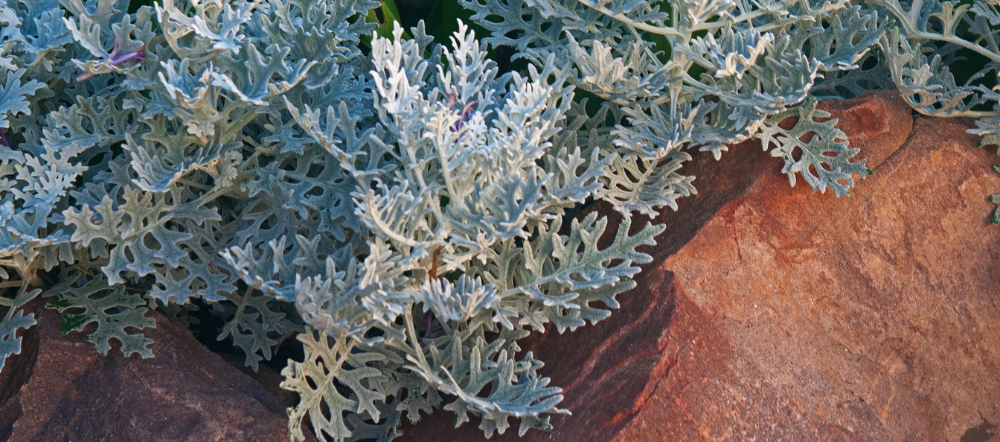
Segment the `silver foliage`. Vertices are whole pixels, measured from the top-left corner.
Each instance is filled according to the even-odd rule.
[[[230,339],[254,369],[293,336],[304,348],[305,360],[288,362],[283,385],[302,399],[290,412],[289,436],[301,441],[307,420],[320,440],[391,440],[404,416],[414,422],[439,407],[456,414],[456,424],[476,420],[486,436],[507,431],[516,418],[519,432],[550,429],[549,416],[560,413],[561,389],[540,373],[543,363],[517,342],[549,327],[560,333],[606,319],[649,256],[642,252],[666,226],[635,222],[637,214],[653,219],[697,190],[683,166],[699,150],[720,157],[731,144],[754,138],[783,162],[788,179],[841,195],[869,172],[829,115],[816,109],[816,97],[852,96],[893,84],[918,112],[975,117],[984,144],[1000,144],[998,5],[993,0],[959,4],[934,0],[877,0],[861,4],[840,0],[619,0],[458,0],[488,34],[477,37],[463,22],[448,44],[436,44],[421,25],[382,39],[366,19],[376,0],[163,0],[129,14],[126,0],[0,0],[0,365],[21,351],[21,336],[36,320],[22,308],[40,295],[67,316],[64,332],[81,332],[104,354],[116,340],[126,355],[153,356],[142,330],[155,325],[147,310],[154,305],[183,320],[203,300],[224,323],[218,339]],[[505,73],[488,56],[487,47],[509,46],[527,68]],[[623,220],[617,225],[594,212],[576,213],[596,201],[609,205]],[[973,73],[953,73],[968,56],[985,62]]]
[[[488,44],[513,46],[517,57],[542,66],[550,56],[570,61],[572,70],[566,81],[619,107],[625,118],[618,122],[613,136],[622,156],[605,166],[607,175],[617,176],[614,192],[601,192],[601,197],[624,213],[634,209],[653,216],[664,206],[675,208],[675,197],[694,193],[691,180],[675,172],[690,157],[681,151],[693,148],[712,152],[717,158],[731,144],[753,137],[773,121],[773,117],[804,102],[813,88],[830,78],[849,88],[861,80],[840,73],[855,71],[888,25],[883,12],[844,1],[725,1],[693,0],[663,2],[564,0],[459,0],[492,35],[484,39]],[[834,177],[821,174],[807,181],[815,188],[837,187]],[[649,191],[637,190],[647,184],[652,185]],[[622,172],[630,167],[637,170],[626,175]],[[799,171],[792,167],[785,172],[793,174]]]

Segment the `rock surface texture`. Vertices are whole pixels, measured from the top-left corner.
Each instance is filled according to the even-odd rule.
[[[832,113],[874,173],[855,187],[850,198],[816,193],[802,183],[793,188],[780,172],[781,163],[752,142],[733,147],[719,162],[699,157],[684,172],[698,176],[699,195],[682,201],[680,211],[662,216],[668,230],[648,252],[655,257],[638,278],[638,288],[619,297],[622,307],[607,320],[563,335],[546,332],[523,345],[548,364],[541,372],[566,390],[562,406],[574,415],[553,417],[553,433],[532,431],[519,440],[515,428],[493,441],[856,441],[927,441],[980,442],[990,439],[1000,421],[1000,230],[987,222],[993,208],[987,197],[1000,191],[1000,176],[990,167],[999,161],[993,150],[976,149],[978,139],[965,133],[968,121],[916,117],[894,92],[883,92],[819,106]],[[482,432],[472,423],[452,432],[453,414],[439,411],[405,430],[404,441],[483,440]]]
[[[37,300],[25,307],[35,313],[38,324],[25,332],[22,353],[12,357],[0,375],[0,440],[13,442],[30,441],[185,441],[196,442],[219,441],[287,441],[287,417],[284,407],[259,383],[205,348],[183,327],[155,312],[156,330],[143,330],[154,342],[151,347],[155,355],[153,359],[141,359],[137,354],[126,359],[116,347],[105,357],[96,352],[93,344],[83,341],[79,332],[61,336],[58,329],[63,322],[56,311],[44,308]]]

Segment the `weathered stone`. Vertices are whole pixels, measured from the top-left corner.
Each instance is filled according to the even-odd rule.
[[[875,175],[859,182],[850,198],[816,193],[803,184],[792,188],[780,172],[780,160],[768,157],[754,142],[736,146],[719,161],[698,157],[685,171],[698,176],[699,195],[682,201],[680,211],[662,216],[668,230],[649,251],[656,258],[637,279],[638,288],[619,297],[623,307],[603,322],[563,335],[548,333],[530,338],[524,347],[549,364],[540,371],[566,390],[563,406],[574,415],[553,417],[553,433],[531,432],[519,440],[513,430],[492,441],[667,441],[716,440],[985,441],[1000,420],[1000,229],[987,223],[994,206],[985,199],[1000,189],[1000,175],[992,170],[995,154],[975,147],[978,140],[965,133],[969,121],[916,118],[895,93],[884,92],[820,106],[832,112],[853,146],[860,147]],[[485,440],[475,425],[467,424],[450,434],[453,416],[440,410],[417,425],[405,428],[404,441]]]
[[[298,402],[298,396],[295,392],[281,388],[280,385],[285,379],[278,371],[264,364],[258,364],[257,371],[254,371],[252,367],[246,366],[246,360],[245,356],[241,354],[225,353],[216,353],[232,366],[238,369],[258,382],[285,407],[294,407]]]
[[[43,308],[37,299],[25,308],[34,313],[39,323],[25,333],[22,354],[10,358],[0,377],[0,440],[21,441],[287,441],[287,420],[285,409],[264,387],[202,346],[187,329],[155,312],[156,328],[143,333],[153,340],[154,359],[141,359],[137,354],[126,359],[115,346],[106,357],[96,353],[93,344],[83,341],[77,332],[62,337],[58,330],[63,321],[55,310]]]

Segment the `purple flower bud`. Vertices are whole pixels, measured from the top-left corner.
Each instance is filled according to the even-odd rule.
[[[145,55],[144,49],[144,45],[136,49],[132,50],[120,55],[114,55],[114,51],[112,54],[112,58],[108,61],[112,65],[117,65],[123,62],[131,60],[141,60]]]
[[[468,121],[470,111],[472,111],[478,103],[478,100],[474,100],[469,103],[462,109],[461,114],[462,121]]]
[[[427,311],[424,318],[423,323],[424,329],[425,331],[422,339],[431,339],[431,327],[434,316],[432,311]]]
[[[78,83],[89,79],[95,76],[96,75],[90,72],[86,72],[76,77],[74,81]]]
[[[135,60],[140,60],[145,57],[144,44],[137,48],[126,52],[123,54],[118,54],[119,45],[117,39],[115,39],[113,48],[110,54],[109,53],[110,58],[100,64],[107,64],[112,66],[116,66],[126,61]],[[85,72],[76,78],[74,82],[80,82],[91,78],[96,75],[90,72]]]
[[[465,105],[461,111],[460,116],[460,120],[456,122],[453,128],[453,131],[457,131],[460,130],[464,122],[469,120],[471,111],[475,109],[475,107],[478,103],[478,100],[473,100],[473,101]]]

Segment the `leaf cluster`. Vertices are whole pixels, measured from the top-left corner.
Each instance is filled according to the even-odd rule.
[[[816,109],[817,99],[847,97],[895,86],[919,113],[974,116],[985,144],[1000,144],[998,5],[994,2],[795,0],[676,0],[457,0],[481,38],[463,21],[445,42],[439,29],[401,28],[394,3],[371,0],[164,0],[146,4],[117,0],[0,0],[0,365],[21,350],[21,333],[36,322],[22,307],[39,296],[64,315],[63,333],[81,333],[104,355],[117,346],[125,356],[154,357],[142,330],[155,327],[150,309],[192,324],[186,312],[205,302],[221,324],[217,337],[230,340],[253,368],[273,358],[285,341],[302,345],[304,360],[287,362],[282,386],[302,398],[289,412],[291,439],[303,440],[309,427],[322,440],[391,440],[404,416],[412,422],[440,407],[456,414],[456,426],[475,419],[486,436],[507,431],[516,418],[519,432],[550,429],[549,416],[560,413],[561,390],[542,375],[543,362],[517,344],[532,332],[568,331],[606,319],[650,256],[642,252],[666,226],[637,221],[636,214],[651,219],[697,190],[682,166],[699,150],[720,157],[729,145],[753,138],[784,162],[783,173],[840,196],[870,172],[828,114]],[[619,225],[582,207],[603,201],[621,216]],[[511,50],[515,62],[502,68],[490,56]],[[981,62],[974,71],[954,69],[970,58]]]

